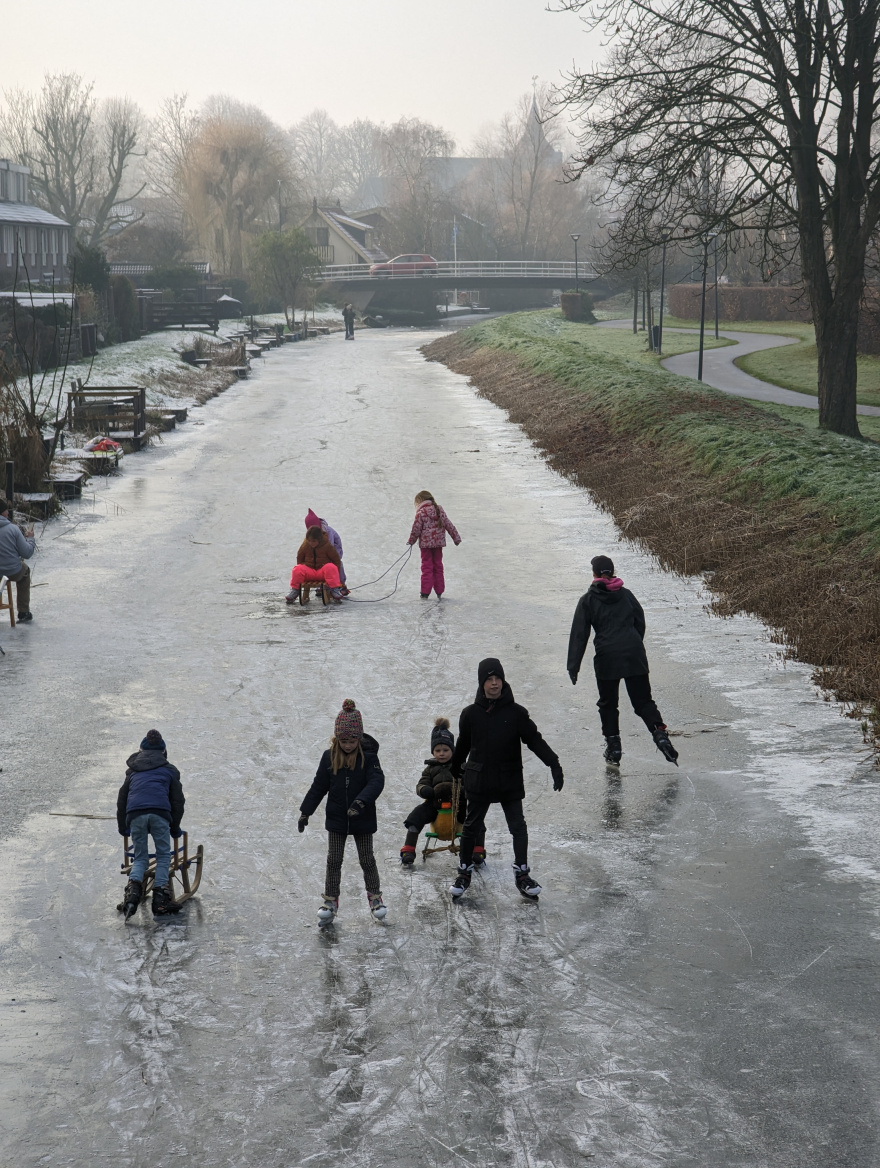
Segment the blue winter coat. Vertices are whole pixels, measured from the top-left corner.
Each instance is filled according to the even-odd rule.
[[[128,758],[126,779],[119,790],[117,804],[117,819],[119,834],[128,834],[133,817],[150,812],[158,814],[169,821],[172,835],[179,836],[181,831],[180,822],[184,812],[185,801],[178,769],[168,761],[163,751],[140,750]]]
[[[378,757],[379,743],[366,733],[361,742],[364,758],[358,761],[354,769],[342,768],[334,775],[328,750],[323,754],[314,779],[300,807],[300,814],[311,817],[326,795],[327,799],[325,822],[326,830],[341,834],[373,834],[377,831],[376,800],[384,788],[384,777]],[[357,798],[366,805],[357,817],[348,817],[348,809]]]

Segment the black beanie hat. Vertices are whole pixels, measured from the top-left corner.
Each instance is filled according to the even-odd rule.
[[[453,734],[450,729],[450,723],[447,718],[441,717],[436,719],[434,727],[431,733],[431,752],[433,753],[434,748],[439,745],[444,745],[454,750],[455,743],[455,739]]]
[[[160,732],[155,729],[151,729],[147,733],[140,745],[141,750],[150,750],[166,752],[166,745]]]
[[[486,658],[479,663],[478,668],[478,680],[481,688],[490,676],[494,675],[498,677],[504,682],[505,676],[503,668],[499,660],[495,658]]]
[[[594,576],[598,577],[604,574],[614,575],[614,563],[609,557],[602,555],[594,557],[591,561],[591,566]]]

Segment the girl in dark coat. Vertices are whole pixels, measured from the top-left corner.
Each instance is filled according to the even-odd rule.
[[[598,707],[606,744],[604,759],[613,766],[619,765],[622,756],[618,703],[620,679],[624,681],[636,715],[642,718],[651,733],[658,748],[670,762],[677,763],[678,754],[669,738],[667,728],[651,694],[648,661],[643,642],[646,626],[643,610],[635,597],[614,574],[614,564],[608,556],[597,556],[591,562],[594,578],[590,588],[580,599],[575,612],[570,635],[567,666],[572,683],[576,683],[591,631],[594,635],[594,663],[599,693]]]
[[[346,699],[335,723],[335,731],[330,747],[322,756],[315,778],[301,805],[298,831],[303,832],[311,817],[326,795],[325,827],[328,833],[328,854],[323,901],[318,913],[319,925],[332,923],[338,910],[341,871],[347,837],[353,834],[364,877],[370,911],[376,920],[384,920],[387,911],[382,900],[378,870],[374,856],[372,838],[377,829],[375,802],[384,787],[384,776],[379,762],[377,741],[364,733],[362,717],[352,699]]]
[[[513,839],[515,880],[518,890],[526,897],[537,898],[541,887],[529,876],[528,855],[528,833],[522,805],[525,796],[521,744],[525,744],[551,770],[554,790],[562,790],[564,778],[558,757],[544,740],[525,708],[515,702],[500,661],[489,657],[479,663],[478,670],[479,686],[475,702],[463,710],[460,718],[458,743],[453,754],[451,768],[455,777],[462,774],[468,809],[462,833],[458,875],[450,890],[454,900],[460,898],[470,885],[475,845],[484,838],[485,817],[492,803],[500,803]]]

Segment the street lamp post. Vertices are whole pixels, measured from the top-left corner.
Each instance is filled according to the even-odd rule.
[[[575,261],[575,291],[579,292],[578,246],[579,235],[580,234],[569,234],[574,243]]]
[[[666,249],[670,234],[667,230],[661,231],[662,249],[661,274],[660,303],[659,306],[659,326],[657,352],[658,356],[662,356],[663,323],[665,279]]]
[[[699,340],[698,371],[697,380],[702,382],[703,368],[705,318],[705,306],[708,260],[708,248],[710,239],[714,238],[714,233],[704,233],[701,237],[704,249],[702,268],[701,312],[700,319]]]
[[[717,233],[714,238],[713,248],[714,258],[714,301],[715,323],[715,340],[719,339],[719,302],[718,279],[718,262]]]

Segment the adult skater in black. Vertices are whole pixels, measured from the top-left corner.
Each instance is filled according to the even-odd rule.
[[[558,757],[544,740],[525,708],[516,703],[500,662],[492,657],[479,662],[476,702],[463,710],[460,716],[458,741],[449,767],[456,778],[462,775],[467,802],[467,812],[462,831],[458,875],[450,890],[454,900],[460,898],[470,885],[475,844],[484,838],[486,815],[492,803],[500,803],[513,839],[515,883],[518,889],[526,898],[536,898],[542,889],[529,875],[528,856],[528,831],[523,812],[524,789],[521,744],[525,743],[552,772],[554,791],[563,789],[564,776]]]
[[[595,658],[594,663],[599,695],[598,706],[603,734],[606,740],[604,758],[611,765],[618,766],[622,756],[618,704],[620,680],[624,681],[636,715],[643,719],[658,748],[670,762],[677,763],[678,754],[670,741],[666,725],[652,697],[647,656],[643,642],[646,626],[644,613],[637,599],[614,574],[614,564],[608,556],[596,556],[591,562],[594,578],[590,587],[577,604],[570,634],[567,667],[572,683],[576,683],[591,631],[594,635]]]
[[[347,302],[344,307],[343,312],[343,317],[345,328],[345,340],[354,339],[354,333],[355,311],[351,303]]]

